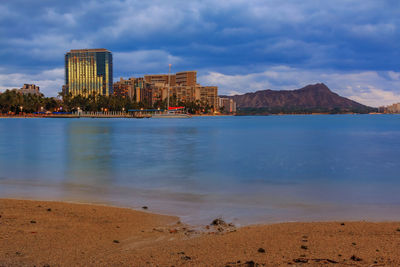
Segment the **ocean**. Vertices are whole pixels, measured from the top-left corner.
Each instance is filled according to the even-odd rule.
[[[146,205],[151,212],[181,216],[182,221],[193,224],[204,224],[219,216],[238,225],[295,221],[362,220],[383,221],[400,220],[400,115],[287,115],[281,116],[247,116],[195,117],[188,119],[0,119],[0,198],[51,200],[103,204],[139,209]]]

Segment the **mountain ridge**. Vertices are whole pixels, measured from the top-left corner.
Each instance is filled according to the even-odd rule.
[[[347,98],[343,97],[332,91],[323,83],[318,83],[316,84],[311,84],[299,89],[291,90],[273,90],[269,89],[246,93],[242,95],[224,96],[225,97],[231,98],[236,102],[238,110],[255,110],[259,109],[268,112],[277,113],[284,112],[320,112],[341,113],[345,112],[366,113],[375,111],[375,108],[369,107]]]

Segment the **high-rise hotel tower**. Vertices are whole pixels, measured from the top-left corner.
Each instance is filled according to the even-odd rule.
[[[74,96],[79,95],[86,97],[94,94],[108,96],[113,94],[113,72],[112,53],[106,49],[81,49],[77,50],[72,50],[66,53],[65,58],[65,71],[66,93],[70,93]]]

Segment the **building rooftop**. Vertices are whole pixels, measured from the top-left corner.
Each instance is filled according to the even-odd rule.
[[[109,50],[102,48],[96,48],[94,49],[71,49],[68,53],[86,52],[110,52]]]
[[[194,70],[192,71],[184,71],[178,72],[175,74],[179,74],[190,73],[196,73],[198,72]]]

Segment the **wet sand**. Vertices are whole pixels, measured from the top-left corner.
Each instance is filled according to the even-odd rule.
[[[93,205],[37,201],[0,199],[0,266],[183,266],[299,266],[303,265],[316,266],[400,266],[400,222],[331,222],[285,223],[266,225],[257,225],[238,228],[217,220],[214,225],[190,226],[179,223],[179,218],[149,213],[151,207],[144,212],[121,208]]]

